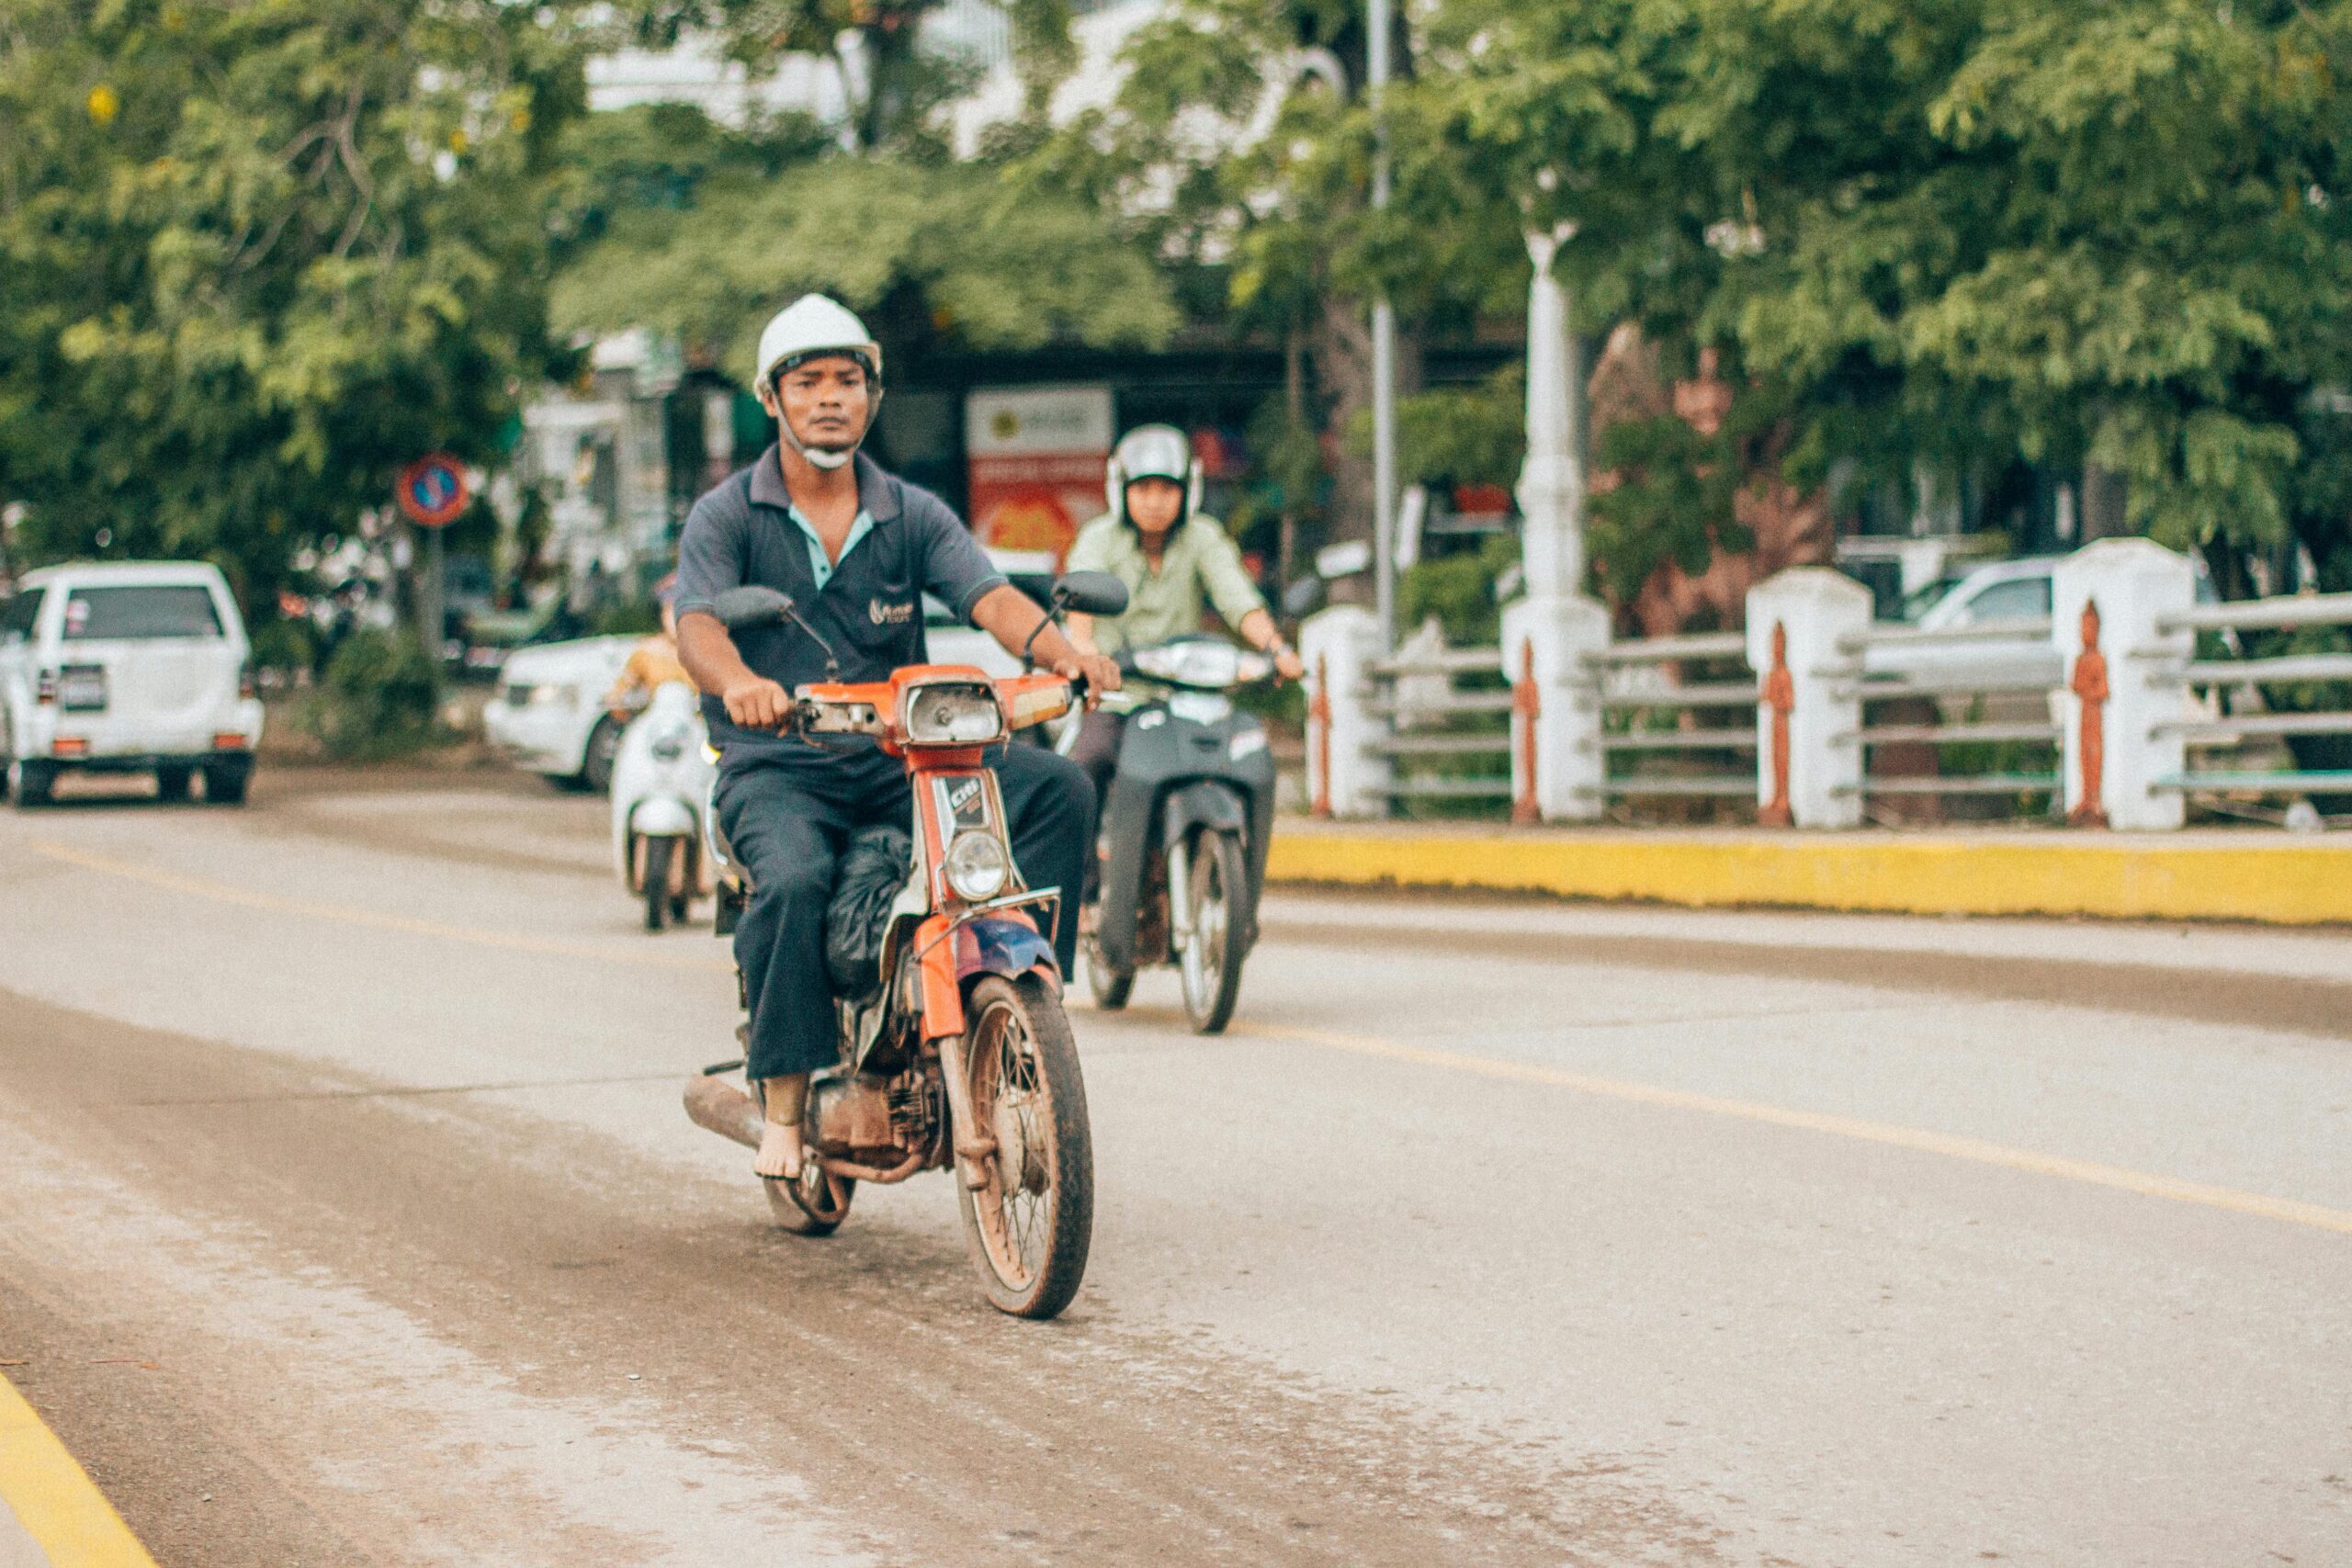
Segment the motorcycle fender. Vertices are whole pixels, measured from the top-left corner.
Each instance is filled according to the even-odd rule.
[[[1052,945],[1026,920],[1001,918],[986,918],[969,922],[958,930],[955,942],[959,989],[981,974],[996,974],[1011,979],[1039,969],[1058,980]]]
[[[686,804],[673,797],[659,796],[639,802],[632,810],[629,819],[629,831],[639,836],[692,836],[696,829],[695,814]]]
[[[1181,787],[1168,794],[1163,806],[1162,844],[1172,844],[1195,828],[1246,834],[1249,825],[1247,808],[1236,791],[1212,781],[1200,781]]]

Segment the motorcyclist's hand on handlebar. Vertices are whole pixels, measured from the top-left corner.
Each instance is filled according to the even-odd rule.
[[[781,730],[793,712],[793,700],[779,682],[753,676],[729,684],[720,694],[729,719],[746,728]]]
[[[1306,671],[1303,660],[1295,649],[1285,646],[1273,654],[1273,662],[1276,672],[1283,681],[1296,682],[1303,680]]]
[[[1087,684],[1086,706],[1091,709],[1102,694],[1117,690],[1121,683],[1120,672],[1114,660],[1097,653],[1073,653],[1056,660],[1052,666],[1054,672],[1072,681],[1083,680]]]

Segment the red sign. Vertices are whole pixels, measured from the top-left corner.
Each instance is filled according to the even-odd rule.
[[[460,466],[455,458],[440,453],[416,460],[401,471],[397,485],[397,502],[409,519],[423,526],[439,528],[453,522],[464,513],[470,500]]]
[[[982,543],[1000,550],[1048,552],[1060,561],[1081,525],[1104,511],[1103,485],[1112,436],[1112,397],[1107,386],[1029,388],[974,392],[967,404],[967,442],[972,524]]]

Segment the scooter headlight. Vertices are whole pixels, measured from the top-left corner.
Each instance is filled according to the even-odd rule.
[[[991,832],[967,829],[953,841],[944,862],[948,883],[962,898],[978,903],[995,897],[1008,884],[1011,869],[1010,858],[1002,840]]]
[[[909,742],[918,745],[982,745],[1002,739],[1004,729],[1003,713],[991,685],[961,682],[933,683],[914,687],[906,694],[904,727]]]

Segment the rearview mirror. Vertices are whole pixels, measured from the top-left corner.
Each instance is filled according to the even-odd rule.
[[[1129,592],[1124,582],[1112,573],[1097,570],[1080,570],[1062,576],[1055,585],[1055,598],[1071,610],[1091,616],[1116,616],[1125,613],[1129,605]]]
[[[759,625],[782,621],[790,615],[794,607],[792,600],[781,592],[762,585],[744,585],[720,592],[712,602],[712,610],[720,623],[730,630]]]

